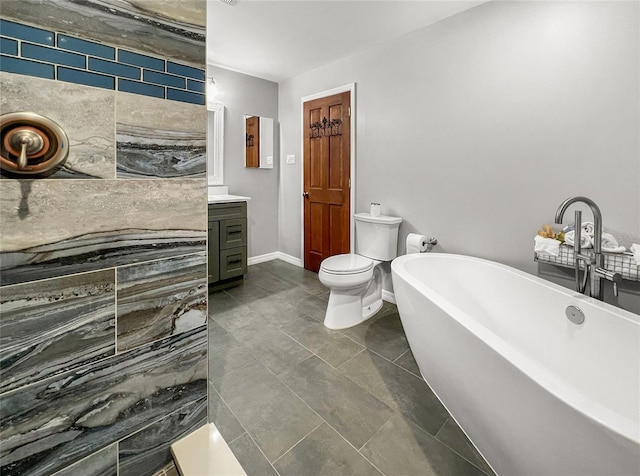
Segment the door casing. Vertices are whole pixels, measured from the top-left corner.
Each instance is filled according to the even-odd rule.
[[[304,269],[305,224],[304,213],[304,200],[302,197],[302,192],[304,188],[304,173],[305,169],[304,165],[304,137],[305,131],[303,126],[304,122],[304,103],[309,101],[334,95],[345,92],[350,92],[350,128],[351,132],[350,139],[350,195],[349,199],[351,212],[350,219],[350,252],[355,251],[355,235],[353,215],[355,212],[356,183],[355,179],[356,173],[356,109],[356,83],[351,83],[346,85],[323,91],[307,96],[301,98],[300,106],[301,146],[300,153],[301,161],[300,192],[299,197],[300,203],[301,225],[301,243],[300,247],[301,265]]]

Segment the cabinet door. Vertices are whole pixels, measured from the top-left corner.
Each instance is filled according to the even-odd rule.
[[[247,270],[247,261],[246,250],[245,246],[240,248],[236,248],[220,251],[220,278],[222,280],[239,276],[246,274]]]
[[[221,250],[246,246],[247,242],[247,227],[245,218],[241,218],[239,219],[229,219],[220,221],[220,248]]]
[[[208,231],[208,283],[213,283],[220,280],[219,251],[219,222],[209,222]]]

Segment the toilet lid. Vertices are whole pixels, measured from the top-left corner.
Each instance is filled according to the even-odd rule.
[[[333,274],[352,274],[369,271],[373,266],[373,260],[356,254],[342,254],[329,257],[322,261],[321,268],[325,272]]]

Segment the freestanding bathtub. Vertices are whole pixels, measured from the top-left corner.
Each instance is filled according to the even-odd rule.
[[[446,254],[413,254],[399,257],[392,262],[392,279],[399,312],[412,352],[426,381],[498,475],[583,476],[587,475],[638,476],[640,471],[640,316],[590,298],[510,267],[478,258]],[[564,316],[568,305],[578,306],[584,313],[585,321],[578,326]]]

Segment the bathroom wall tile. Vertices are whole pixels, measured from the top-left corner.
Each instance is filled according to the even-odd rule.
[[[57,67],[57,79],[63,81],[95,87],[106,89],[115,89],[115,77],[109,76],[61,67]]]
[[[171,444],[201,427],[207,423],[207,398],[202,398],[185,406],[123,440],[118,444],[119,454],[119,476],[151,476],[173,461],[170,448]]]
[[[0,426],[1,443],[0,448],[1,471],[4,476],[27,474],[34,476],[50,474],[110,444],[123,438],[192,402],[204,401],[206,394],[206,356],[207,350],[206,325],[107,359],[93,365],[89,368],[69,372],[37,383],[23,389],[0,396],[0,410],[3,417]]]
[[[115,93],[67,83],[5,73],[0,73],[2,84],[2,94],[0,98],[0,106],[4,112],[32,111],[52,119],[65,130],[69,138],[69,155],[63,167],[49,178],[115,178]]]
[[[151,97],[160,98],[165,99],[165,88],[160,86],[142,83],[142,82],[128,80],[119,78],[118,81],[118,91],[130,93],[143,95]]]
[[[50,79],[54,79],[55,73],[54,66],[37,62],[15,58],[4,55],[0,55],[0,71],[7,73],[11,73],[30,76]],[[2,76],[5,78],[8,76]]]
[[[205,0],[158,1],[136,0],[124,2],[112,1],[85,0],[81,2],[74,0],[59,0],[42,2],[42,0],[2,1],[2,14],[4,18],[40,25],[45,28],[99,41],[110,45],[161,56],[179,62],[200,66],[205,64],[205,36],[206,4]],[[26,40],[33,41],[29,36]]]
[[[206,141],[207,119],[206,108],[188,104],[176,104],[169,108],[166,101],[118,92],[116,109],[117,155],[118,178],[160,178],[183,177],[204,178],[206,174]]]
[[[118,52],[118,61],[120,62],[161,71],[165,71],[165,61],[161,59],[156,57],[152,57],[120,49]]]
[[[143,79],[144,81],[158,84],[168,86],[172,86],[178,88],[186,88],[186,80],[182,77],[172,75],[148,70],[143,70]]]
[[[0,366],[2,370],[2,378],[0,382],[0,394],[5,392],[84,365],[115,354],[115,273],[113,269],[97,272],[4,287],[0,287]]]
[[[187,89],[191,90],[192,91],[199,92],[204,94],[205,92],[205,84],[204,82],[196,81],[189,79],[187,81]]]
[[[205,72],[201,69],[195,68],[180,64],[169,61],[167,63],[167,72],[175,74],[180,75],[186,76],[200,81],[204,81],[205,77]]]
[[[177,101],[199,105],[205,105],[205,95],[201,94],[169,88],[167,88],[167,99]]]
[[[117,270],[117,351],[121,352],[158,339],[204,325],[207,321],[207,287],[206,254],[202,253],[122,267]]]
[[[0,19],[0,31],[3,36],[7,36],[46,45],[54,45],[54,34],[53,32],[6,20],[7,19]],[[10,2],[3,2],[3,16],[5,16],[5,10]]]
[[[139,80],[141,76],[141,69],[139,68],[121,64],[115,62],[103,60],[98,58],[89,58],[88,63],[88,67],[90,70],[100,72],[117,76]]]
[[[21,55],[24,57],[51,63],[61,64],[78,68],[86,68],[86,56],[68,52],[62,51],[56,49],[29,43],[23,41],[21,48]]]
[[[118,455],[117,444],[115,443],[91,455],[80,461],[65,468],[57,472],[52,476],[117,476]]]
[[[51,180],[29,181],[7,180],[3,182],[2,206],[0,210],[0,222],[12,233],[0,235],[0,278],[5,285],[69,274],[205,251],[207,219],[206,210],[206,179],[196,180],[175,180],[105,181],[87,180],[79,181]]]
[[[12,39],[0,37],[0,53],[8,55],[14,55],[14,56],[18,55],[18,42]]]
[[[57,47],[78,52],[111,60],[115,60],[115,48],[98,43],[62,34],[57,34]]]

